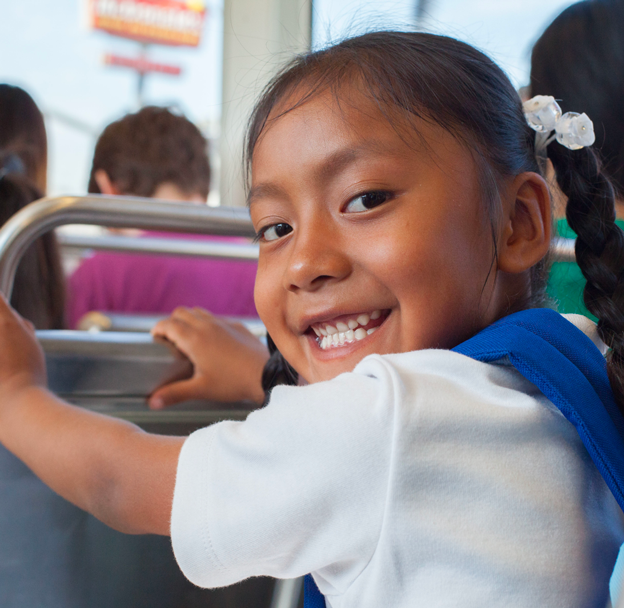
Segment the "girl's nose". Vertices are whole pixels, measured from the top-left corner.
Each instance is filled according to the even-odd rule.
[[[297,231],[291,244],[291,249],[287,267],[284,276],[285,288],[291,291],[315,291],[328,283],[341,281],[351,273],[352,265],[345,245],[338,230],[333,230],[325,222],[324,226],[314,226],[310,225]]]

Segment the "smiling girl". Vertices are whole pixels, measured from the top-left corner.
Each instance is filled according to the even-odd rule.
[[[309,597],[334,608],[437,606],[604,606],[611,569],[624,535],[613,495],[619,488],[601,466],[607,487],[570,419],[570,400],[597,403],[621,424],[598,347],[611,346],[610,373],[617,400],[622,404],[620,332],[623,320],[617,269],[624,252],[622,235],[613,223],[613,192],[590,149],[568,150],[554,142],[547,147],[569,201],[568,217],[579,235],[578,261],[590,279],[588,306],[598,313],[600,338],[587,322],[579,329],[552,311],[530,310],[543,301],[544,271],[550,240],[550,197],[536,158],[535,134],[526,123],[518,97],[503,72],[481,53],[453,39],[418,33],[383,32],[365,35],[297,59],[269,85],[251,118],[247,148],[251,177],[249,207],[260,245],[255,302],[275,346],[264,375],[265,388],[282,382],[309,385],[274,387],[267,405],[241,422],[222,422],[184,438],[153,437],[127,424],[73,408],[47,393],[41,352],[25,324],[2,303],[0,327],[0,440],[59,493],[121,531],[171,534],[178,564],[195,584],[210,587],[227,585],[251,576],[295,577],[311,572]],[[181,310],[156,330],[176,342],[195,361],[195,377],[182,387],[188,395],[210,394],[212,383],[237,383],[237,396],[261,401],[260,376],[266,353],[196,310]],[[200,336],[219,336],[219,352],[211,352]],[[561,382],[548,376],[549,371],[570,368]],[[528,335],[509,346],[507,336]]]

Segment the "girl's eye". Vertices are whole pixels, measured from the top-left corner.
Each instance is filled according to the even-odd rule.
[[[366,211],[374,208],[386,202],[392,198],[392,194],[390,192],[382,191],[372,191],[360,195],[349,201],[344,210],[345,213],[354,213]]]
[[[283,223],[276,223],[278,224],[271,225],[265,228],[261,229],[258,235],[258,240],[273,241],[283,237],[290,233],[293,229],[289,224]]]

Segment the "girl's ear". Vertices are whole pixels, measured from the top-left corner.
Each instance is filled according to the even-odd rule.
[[[507,199],[508,203],[504,208],[503,229],[498,249],[498,269],[513,274],[521,273],[529,269],[545,256],[549,249],[551,237],[551,205],[549,191],[545,181],[538,173],[526,172],[517,176],[509,186]]]
[[[102,169],[97,169],[94,175],[94,178],[102,195],[119,195],[120,193],[111,180],[107,172]]]

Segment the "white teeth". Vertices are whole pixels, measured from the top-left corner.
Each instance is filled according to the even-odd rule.
[[[360,314],[356,319],[349,319],[345,322],[337,322],[335,326],[329,325],[325,325],[325,327],[312,328],[317,336],[320,338],[319,345],[322,349],[326,349],[361,340],[375,332],[379,328],[375,327],[367,330],[362,326],[366,326],[371,320],[375,320],[380,318],[382,313],[381,310],[375,310],[369,314],[365,313]]]

